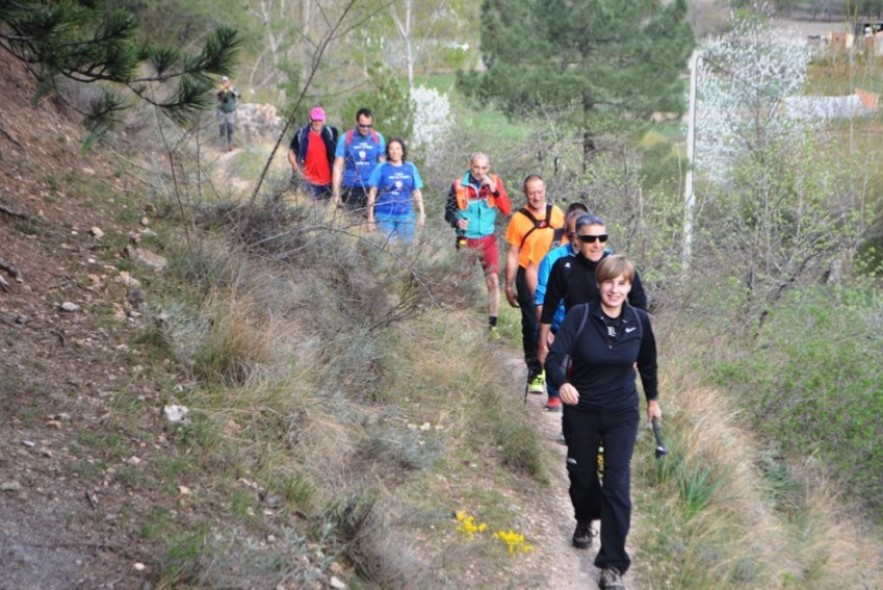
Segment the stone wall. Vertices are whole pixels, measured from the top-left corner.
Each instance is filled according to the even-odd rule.
[[[277,113],[275,106],[268,104],[246,103],[240,103],[237,109],[237,131],[249,135],[262,135],[275,137],[281,130],[284,124],[283,120]]]

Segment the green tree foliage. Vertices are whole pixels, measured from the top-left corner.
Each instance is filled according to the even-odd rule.
[[[86,109],[71,104],[86,116],[87,125],[94,132],[102,132],[127,106],[125,98],[117,92],[121,88],[156,106],[179,123],[211,103],[207,90],[214,84],[209,74],[225,74],[232,70],[240,43],[237,32],[229,28],[219,28],[206,36],[201,50],[194,54],[185,53],[176,47],[156,45],[140,37],[137,19],[130,11],[112,8],[99,1],[71,0],[48,3],[32,0],[0,3],[0,47],[23,62],[39,83],[39,94],[55,93],[64,99],[61,83],[65,80],[100,87]]]
[[[684,94],[681,76],[695,41],[687,17],[686,0],[664,3],[653,0],[622,2],[618,0],[484,0],[482,7],[481,52],[488,71],[459,76],[461,88],[483,100],[495,99],[508,115],[515,117],[534,116],[554,110],[583,132],[583,149],[587,154],[595,148],[594,138],[614,121],[619,128],[625,120],[644,120],[655,111],[682,112]]]
[[[860,0],[854,4],[858,13],[858,14],[866,16],[879,18],[883,12],[883,0]]]
[[[355,123],[355,114],[362,107],[370,108],[375,115],[375,125],[386,138],[403,137],[407,143],[413,136],[413,107],[406,81],[398,79],[390,69],[381,63],[375,63],[368,69],[368,77],[371,82],[369,88],[353,94],[345,103],[342,111],[345,123],[342,129],[350,129]],[[409,159],[413,159],[414,154],[409,154]]]
[[[839,265],[854,258],[870,214],[870,184],[854,180],[868,177],[867,167],[854,156],[831,150],[823,120],[796,116],[785,107],[802,95],[809,53],[804,39],[775,35],[770,26],[768,7],[756,2],[732,19],[730,32],[705,44],[699,79],[696,167],[700,181],[709,183],[700,190],[700,242],[701,266],[722,269],[730,281],[720,301],[727,301],[727,308],[739,310],[745,328],[752,332],[780,302],[789,290],[799,289],[826,279]]]
[[[788,16],[794,9],[805,3],[801,2],[798,0],[772,0],[766,3],[769,9],[777,14],[784,16]],[[731,0],[730,6],[735,9],[744,9],[749,8],[756,3],[755,0]]]
[[[424,72],[449,68],[451,64],[459,62],[455,67],[462,67],[469,56],[468,50],[469,42],[476,43],[478,26],[463,26],[477,19],[478,7],[462,0],[446,0],[440,3],[420,2],[416,0],[395,0],[385,4],[374,20],[382,28],[384,37],[388,37],[391,29],[397,31],[398,39],[385,39],[385,60],[394,68],[404,67],[408,77],[409,87],[413,88],[415,69],[419,68]]]
[[[139,29],[149,35],[153,42],[180,47],[189,47],[197,40],[201,41],[206,31],[210,31],[220,26],[236,28],[240,35],[247,38],[247,42],[256,43],[255,39],[260,33],[260,24],[254,19],[249,19],[240,0],[189,0],[185,3],[178,0],[104,0],[108,8],[126,10],[132,13],[138,19]]]

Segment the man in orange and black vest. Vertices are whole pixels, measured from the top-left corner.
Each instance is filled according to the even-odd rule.
[[[563,211],[556,206],[547,203],[545,182],[541,176],[535,174],[527,176],[522,187],[527,201],[524,207],[512,215],[507,230],[506,239],[509,244],[505,283],[505,293],[510,306],[521,308],[522,322],[522,340],[524,356],[528,371],[527,382],[527,391],[536,394],[545,394],[545,374],[537,356],[537,343],[539,323],[534,302],[534,295],[538,280],[539,264],[555,242],[562,239],[565,220]]]
[[[457,232],[457,249],[468,248],[470,262],[479,261],[484,272],[488,293],[489,333],[492,341],[500,338],[496,327],[500,301],[499,278],[499,253],[495,232],[495,222],[498,211],[507,217],[511,211],[511,203],[502,180],[497,175],[491,174],[489,157],[485,153],[477,152],[470,157],[469,169],[463,177],[453,182],[446,203],[445,218]]]

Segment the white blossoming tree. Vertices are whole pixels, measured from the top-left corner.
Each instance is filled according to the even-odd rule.
[[[785,99],[803,92],[811,52],[805,40],[792,30],[776,30],[770,27],[766,5],[756,5],[752,11],[733,18],[729,32],[706,43],[700,58],[697,89],[698,105],[696,139],[696,160],[704,175],[716,181],[723,181],[731,167],[743,158],[760,154],[774,142],[803,135],[807,121],[797,121],[787,116],[783,107]]]
[[[704,50],[698,86],[696,173],[702,187],[697,218],[701,243],[696,250],[704,257],[696,266],[716,275],[714,283],[721,286],[720,301],[749,320],[743,323],[748,329],[762,321],[787,290],[822,280],[838,262],[849,258],[855,252],[866,207],[861,183],[852,182],[857,171],[855,159],[829,149],[823,121],[788,117],[783,105],[786,98],[802,94],[810,55],[805,43],[791,34],[770,28],[766,7],[757,5],[734,18],[729,33],[708,43]]]
[[[452,123],[452,116],[450,103],[447,96],[433,89],[421,86],[417,86],[412,89],[410,94],[414,113],[412,142],[415,147],[419,146],[426,155],[432,154],[435,150],[427,149],[442,138],[450,128]]]

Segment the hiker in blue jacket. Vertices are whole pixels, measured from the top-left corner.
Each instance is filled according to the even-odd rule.
[[[620,590],[624,588],[621,577],[631,565],[625,545],[631,519],[630,467],[639,421],[639,399],[635,376],[635,366],[640,374],[646,400],[648,421],[661,419],[662,412],[658,402],[658,382],[655,338],[648,313],[627,303],[635,274],[634,265],[622,255],[611,255],[600,261],[595,270],[599,298],[591,303],[576,305],[569,310],[550,350],[545,365],[548,378],[558,389],[564,406],[563,416],[567,446],[567,468],[570,481],[569,491],[577,522],[572,541],[575,547],[589,548],[593,536],[590,528],[593,497],[601,495],[601,520],[600,547],[594,563],[602,570],[599,585],[604,590]],[[604,447],[603,484],[598,490],[597,465],[598,446],[603,437]]]
[[[340,135],[336,146],[332,182],[332,201],[338,205],[345,204],[348,210],[364,213],[367,203],[368,181],[377,165],[385,160],[386,144],[384,137],[373,128],[373,114],[369,108],[361,108],[356,115],[357,126]]]
[[[495,233],[498,214],[507,217],[511,214],[511,202],[502,179],[495,174],[490,173],[491,166],[489,157],[484,152],[475,152],[470,157],[468,171],[452,183],[445,206],[445,219],[456,231],[456,249],[466,248],[469,263],[480,262],[483,271],[488,292],[489,335],[492,340],[497,340],[501,337],[497,328],[500,300],[499,275],[499,251]]]
[[[589,210],[584,203],[576,202],[569,205],[566,211],[565,223],[567,242],[549,251],[539,264],[534,300],[539,321],[541,317],[547,285],[553,264],[560,258],[574,255],[578,250],[579,243],[575,237],[577,219]],[[561,411],[561,402],[557,390],[548,381],[546,385],[548,398],[545,410],[553,412]],[[555,311],[551,327],[551,337],[547,337],[547,344],[551,340],[563,321],[566,311],[562,302]],[[540,360],[545,360],[541,355]]]

